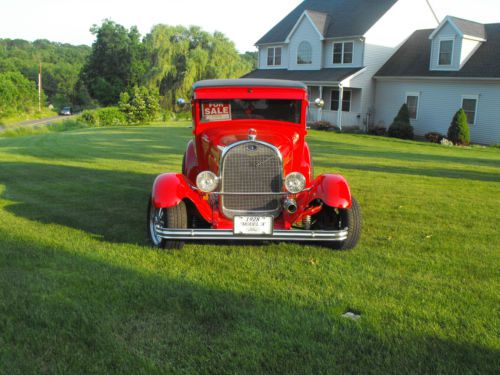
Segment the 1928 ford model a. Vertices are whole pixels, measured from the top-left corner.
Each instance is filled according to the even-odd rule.
[[[194,139],[189,142],[184,155],[182,173],[168,173],[158,176],[154,183],[148,209],[148,235],[153,247],[180,248],[186,240],[259,240],[319,242],[329,247],[346,249],[353,248],[360,237],[361,225],[360,210],[345,179],[340,175],[324,174],[314,178],[309,145],[305,142],[308,101],[307,87],[301,83],[291,81],[238,79],[200,81],[194,85],[192,107]]]

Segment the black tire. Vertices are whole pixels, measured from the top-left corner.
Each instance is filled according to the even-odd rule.
[[[331,248],[344,250],[353,249],[357,244],[361,236],[362,220],[361,209],[356,199],[352,196],[352,203],[350,209],[336,209],[329,207],[325,207],[320,213],[318,220],[318,228],[326,230],[340,230],[348,227],[348,235],[345,241],[337,241],[325,242],[324,245]]]
[[[168,240],[160,238],[155,234],[155,229],[154,227],[156,222],[160,222],[163,228],[184,229],[188,227],[188,217],[185,203],[182,200],[177,206],[161,209],[157,209],[154,207],[150,197],[148,206],[147,225],[147,235],[152,247],[166,249],[180,249],[184,246],[184,241],[178,240]]]

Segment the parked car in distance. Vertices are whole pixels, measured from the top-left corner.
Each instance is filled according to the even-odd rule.
[[[60,110],[59,115],[64,116],[68,116],[72,115],[72,108],[70,107],[64,107]]]
[[[200,81],[193,86],[192,110],[194,138],[188,142],[182,165],[182,173],[165,173],[156,178],[148,204],[147,229],[151,245],[160,248],[181,248],[185,241],[224,240],[252,240],[318,242],[332,248],[350,249],[356,246],[361,234],[361,213],[356,199],[352,197],[347,181],[340,175],[324,174],[314,178],[310,150],[305,138],[307,134],[306,119],[308,106],[307,87],[302,83],[291,81],[251,79]],[[321,106],[322,100],[315,102]]]

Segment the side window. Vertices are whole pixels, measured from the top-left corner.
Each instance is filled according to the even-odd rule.
[[[419,94],[417,93],[407,93],[406,96],[406,103],[408,107],[410,119],[416,120],[417,118],[418,112],[419,98]]]
[[[476,96],[463,96],[462,99],[462,107],[467,117],[469,126],[470,125],[475,125],[476,123],[477,113],[478,97]]]
[[[267,65],[270,66],[277,66],[281,65],[282,57],[281,59],[282,54],[282,50],[281,47],[269,47],[267,50]]]
[[[441,40],[440,43],[439,56],[439,60],[438,64],[444,66],[451,65],[452,61],[453,47],[453,40]]]
[[[312,62],[312,48],[310,43],[306,41],[304,41],[299,44],[297,52],[297,64],[311,64]]]
[[[333,44],[333,64],[351,64],[353,61],[353,42],[341,42]]]

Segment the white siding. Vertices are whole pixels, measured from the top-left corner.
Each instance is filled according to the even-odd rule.
[[[322,59],[322,42],[317,31],[307,16],[303,16],[301,20],[290,38],[288,60],[288,68],[291,70],[317,70],[321,69]],[[310,42],[312,49],[312,64],[297,64],[297,52],[299,44],[304,41]]]
[[[286,45],[282,45],[278,44],[276,45],[270,45],[260,46],[259,49],[259,69],[283,69],[287,67],[288,57],[288,46]],[[267,59],[268,53],[267,49],[270,47],[281,47],[282,49],[282,64],[278,66],[268,66],[267,63]]]
[[[356,39],[329,40],[323,41],[323,48],[324,52],[323,57],[323,67],[327,68],[346,67],[359,67],[363,66],[364,42],[360,38]],[[333,44],[340,42],[353,42],[353,60],[352,64],[333,64]]]
[[[447,22],[432,39],[430,69],[433,70],[458,70],[460,66],[461,56],[462,39],[453,26],[448,22]],[[449,66],[442,66],[438,65],[439,60],[440,42],[443,40],[453,40],[453,47],[452,64]]]
[[[418,92],[420,96],[417,120],[411,120],[416,135],[424,135],[429,132],[437,132],[446,135],[453,116],[460,107],[463,95],[479,95],[478,107],[476,115],[476,124],[470,127],[471,133],[471,141],[476,143],[491,144],[500,143],[500,81],[483,81],[419,80],[377,80],[375,122],[388,127],[405,101],[405,93],[410,92]]]

